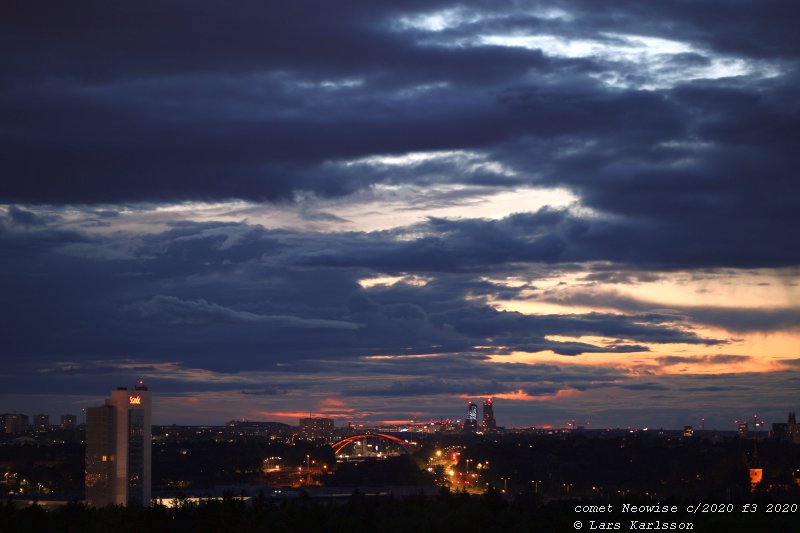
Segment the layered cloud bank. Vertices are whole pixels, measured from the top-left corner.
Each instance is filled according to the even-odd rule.
[[[615,3],[613,7],[575,0],[551,3],[354,2],[327,6],[240,4],[84,5],[40,11],[18,2],[3,19],[0,88],[2,178],[0,217],[3,357],[7,364],[0,400],[51,409],[48,394],[73,394],[77,406],[133,373],[147,376],[164,395],[164,422],[180,416],[193,401],[218,418],[287,416],[310,411],[363,420],[462,415],[464,397],[494,395],[506,406],[505,424],[554,424],[580,417],[605,425],[681,425],[701,416],[721,426],[754,409],[778,414],[791,408],[797,379],[800,245],[796,149],[800,127],[798,8],[790,2]]]

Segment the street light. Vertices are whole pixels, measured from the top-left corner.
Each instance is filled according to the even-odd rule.
[[[504,484],[504,488],[503,491],[504,493],[507,492],[507,481],[511,478],[506,477],[502,477],[499,479],[503,480]]]
[[[465,474],[469,474],[469,464],[471,461],[471,459],[466,459],[466,469]]]

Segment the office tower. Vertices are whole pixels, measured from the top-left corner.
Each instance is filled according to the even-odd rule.
[[[151,487],[152,423],[151,393],[141,380],[132,391],[122,387],[115,389],[102,406],[87,408],[86,497],[88,505],[99,507],[110,504],[124,504],[134,503],[148,506],[150,502]]]
[[[483,403],[483,428],[484,432],[491,432],[496,430],[496,422],[494,417],[492,399],[488,397]]]
[[[301,437],[311,441],[321,439],[326,439],[332,437],[334,433],[334,420],[330,418],[307,417],[299,419],[300,433]]]
[[[61,415],[60,429],[72,430],[76,428],[77,422],[77,416],[70,414]]]
[[[477,405],[472,401],[468,401],[468,411],[464,426],[464,431],[470,433],[474,433],[478,430],[477,417]]]
[[[50,425],[50,419],[49,415],[43,414],[34,415],[34,430],[41,431],[48,430]]]

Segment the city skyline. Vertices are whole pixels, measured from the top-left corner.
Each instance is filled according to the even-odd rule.
[[[13,1],[2,20],[0,111],[6,119],[0,134],[4,177],[0,184],[0,360],[0,412],[61,415],[103,402],[108,386],[143,379],[156,391],[153,424],[223,423],[233,419],[295,421],[309,414],[368,423],[455,415],[464,418],[466,401],[493,397],[499,426],[559,426],[570,420],[591,427],[679,427],[703,424],[710,429],[734,429],[736,419],[782,420],[797,408],[800,377],[800,186],[797,179],[800,128],[798,4],[787,1],[620,3],[602,7],[584,0],[552,2],[350,2],[345,5],[285,4],[110,6],[102,3],[45,9]]]
[[[294,412],[269,419],[232,418],[224,420],[206,420],[198,418],[179,424],[172,420],[157,420],[156,426],[222,426],[237,422],[250,422],[254,423],[277,422],[301,428],[312,421],[332,421],[337,429],[352,427],[374,428],[383,426],[412,427],[441,424],[459,424],[465,433],[485,432],[487,428],[485,420],[490,419],[495,422],[489,424],[489,433],[498,430],[540,429],[545,430],[553,429],[574,430],[578,428],[590,430],[605,430],[626,429],[635,430],[662,429],[675,431],[684,430],[689,427],[702,431],[754,432],[769,435],[771,424],[780,423],[787,418],[787,412],[780,412],[776,409],[767,409],[771,416],[741,414],[737,419],[723,421],[721,416],[701,417],[679,421],[674,427],[648,423],[620,425],[598,425],[590,419],[578,419],[574,418],[553,423],[545,423],[529,420],[521,424],[505,425],[497,423],[494,418],[494,400],[486,397],[483,401],[484,410],[481,422],[477,421],[477,404],[470,400],[465,411],[461,413],[443,413],[425,418],[414,416],[389,420],[345,417],[335,418],[324,412]],[[48,431],[54,428],[75,430],[79,424],[85,424],[86,413],[92,406],[81,409],[81,415],[63,414],[55,417],[40,413],[32,416],[23,411],[5,412],[0,415],[0,434],[7,421],[2,418],[10,415],[14,418],[12,427],[20,429],[10,434],[23,434],[33,431]],[[53,419],[49,425],[40,427],[35,418],[43,416]],[[794,408],[788,411],[789,424],[794,424]],[[64,417],[71,417],[75,420],[66,427]],[[486,410],[487,402],[489,407],[488,416]],[[24,418],[20,424],[19,417]]]

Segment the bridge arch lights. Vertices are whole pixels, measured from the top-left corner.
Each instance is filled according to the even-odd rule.
[[[364,440],[373,439],[388,441],[398,446],[405,454],[412,454],[418,449],[413,445],[397,437],[391,435],[380,433],[366,433],[364,434],[354,435],[343,439],[331,445],[335,455],[339,456],[344,448],[351,444]]]

